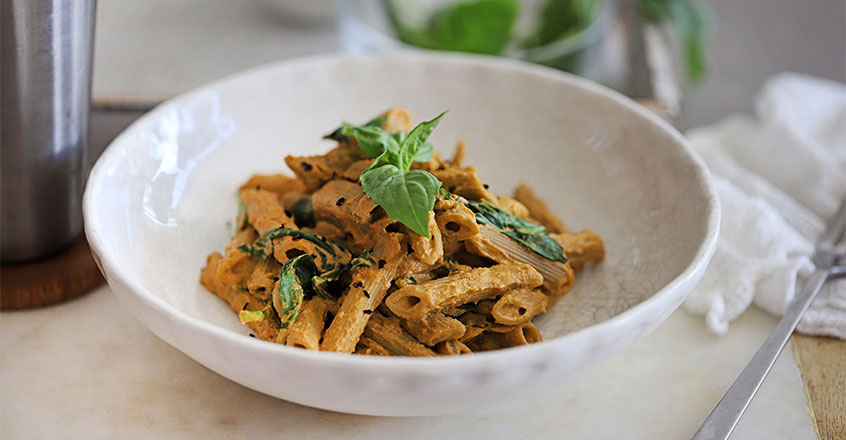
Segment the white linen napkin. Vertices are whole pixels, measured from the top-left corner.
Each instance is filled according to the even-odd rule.
[[[810,258],[814,250],[814,244],[846,193],[846,85],[793,73],[783,73],[772,78],[764,86],[756,101],[756,118],[736,114],[712,126],[690,130],[688,137],[711,171],[722,206],[721,232],[715,255],[700,284],[682,306],[688,312],[705,316],[707,327],[717,335],[727,332],[730,322],[740,316],[752,303],[774,315],[781,316],[793,298],[797,288],[815,268]],[[828,283],[807,312],[798,328],[801,333],[834,336],[846,340],[846,279],[841,277]]]

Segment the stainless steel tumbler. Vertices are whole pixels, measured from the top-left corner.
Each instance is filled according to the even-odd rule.
[[[82,232],[81,199],[87,173],[85,155],[88,135],[95,8],[95,0],[1,0],[0,5],[0,149],[0,210],[2,214],[0,225],[0,258],[4,262],[31,259],[53,252],[66,245]]]

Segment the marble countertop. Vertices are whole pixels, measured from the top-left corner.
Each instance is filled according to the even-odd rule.
[[[651,334],[617,356],[567,378],[553,388],[519,399],[443,417],[415,418],[384,418],[341,414],[309,408],[279,400],[241,386],[213,373],[157,338],[137,321],[104,286],[77,300],[43,309],[0,313],[0,438],[51,438],[74,439],[107,438],[138,439],[294,438],[405,439],[452,438],[529,439],[681,439],[692,435],[775,324],[776,319],[754,308],[742,316],[725,338],[708,335],[700,318],[678,311]],[[816,439],[800,375],[791,349],[786,349],[734,433],[732,439],[784,438]]]
[[[80,438],[172,439],[195,438],[366,438],[619,439],[689,438],[777,322],[774,318],[753,307],[734,323],[728,335],[718,338],[707,333],[701,319],[678,311],[651,334],[622,353],[594,367],[563,379],[558,386],[525,398],[446,417],[404,419],[355,416],[317,410],[282,401],[242,387],[202,367],[146,330],[104,286],[77,300],[41,310],[0,313],[0,439]],[[140,108],[228,74],[263,63],[318,52],[338,51],[337,36],[331,23],[294,24],[273,5],[279,0],[253,0],[235,3],[228,0],[150,0],[146,1],[100,0],[98,10],[93,90],[95,102]],[[820,46],[827,41],[843,41],[842,4],[833,12],[821,1],[798,8],[789,0],[751,0],[742,4],[728,0],[709,0],[719,19],[710,74],[700,88],[691,92],[686,108],[685,127],[712,122],[728,112],[747,109],[762,80],[780,70],[798,70],[842,80],[844,54],[794,49]],[[816,439],[801,376],[789,345],[735,431],[733,439],[783,438]],[[109,115],[104,123],[110,136],[136,116]],[[739,63],[755,68],[737,70]],[[815,32],[802,31],[812,25]]]

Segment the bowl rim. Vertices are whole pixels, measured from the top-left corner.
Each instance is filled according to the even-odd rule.
[[[638,313],[672,297],[681,295],[679,286],[700,278],[716,248],[721,214],[719,201],[708,170],[683,135],[667,122],[622,94],[583,78],[551,68],[509,58],[439,52],[393,51],[378,54],[354,55],[339,53],[311,55],[262,65],[241,71],[178,95],[163,102],[134,122],[116,137],[103,152],[92,169],[87,181],[82,204],[86,237],[101,268],[110,267],[106,272],[148,307],[195,330],[230,343],[242,344],[267,356],[295,357],[298,361],[328,363],[350,367],[427,372],[434,368],[449,368],[455,372],[477,369],[480,363],[534,359],[536,354],[579,338],[589,338],[632,320]],[[136,129],[149,123],[170,109],[224,85],[239,82],[244,78],[282,69],[346,62],[375,64],[395,62],[404,60],[429,63],[445,63],[459,66],[478,67],[522,73],[546,78],[579,88],[612,101],[657,127],[675,141],[694,166],[692,176],[706,194],[708,214],[706,232],[691,262],[674,278],[643,301],[610,318],[573,332],[534,344],[476,353],[469,356],[441,356],[433,358],[408,357],[356,356],[340,353],[303,350],[248,337],[180,310],[151,292],[146,286],[133,284],[123,268],[113,262],[103,238],[98,231],[103,226],[97,216],[99,201],[93,195],[99,193],[105,166],[119,156],[121,147]],[[684,297],[676,299],[681,303]]]

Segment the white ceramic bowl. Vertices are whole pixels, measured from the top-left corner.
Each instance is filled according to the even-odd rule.
[[[247,387],[300,404],[349,413],[402,416],[440,414],[510,398],[560,380],[572,372],[619,352],[660,324],[697,284],[712,254],[718,231],[719,207],[706,170],[677,131],[625,97],[586,81],[552,70],[505,59],[439,54],[397,54],[365,57],[321,56],[267,66],[242,73],[173,99],[147,114],[118,137],[99,159],[90,176],[84,202],[86,232],[93,251],[115,295],[156,335],[207,367]],[[253,173],[285,170],[284,155],[323,153],[333,144],[320,138],[343,121],[361,122],[391,106],[407,106],[419,121],[450,108],[431,140],[437,148],[449,154],[459,137],[468,140],[468,159],[499,194],[508,194],[518,181],[529,181],[572,228],[590,228],[605,238],[607,261],[580,274],[574,289],[537,321],[545,339],[544,343],[465,356],[429,359],[368,357],[305,351],[250,338],[228,306],[197,283],[208,253],[222,249],[233,232],[237,186]]]

